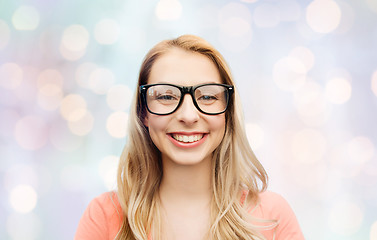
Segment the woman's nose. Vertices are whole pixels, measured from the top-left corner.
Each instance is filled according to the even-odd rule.
[[[184,97],[182,102],[181,105],[177,111],[177,119],[178,117],[179,121],[184,122],[189,125],[194,123],[198,121],[199,117],[199,113],[200,114],[198,110],[195,106],[192,98],[191,95],[187,94]]]

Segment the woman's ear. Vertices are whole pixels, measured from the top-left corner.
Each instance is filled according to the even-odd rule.
[[[148,123],[149,123],[148,115],[146,115],[143,120],[143,125],[144,123],[145,127],[149,127]]]

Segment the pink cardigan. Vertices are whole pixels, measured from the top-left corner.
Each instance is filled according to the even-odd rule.
[[[118,201],[116,193],[112,192],[108,192],[101,195],[92,200],[85,211],[79,223],[77,231],[74,240],[113,240],[116,236],[121,226],[122,220],[122,210]],[[260,203],[254,208],[250,209],[249,213],[254,217],[260,219],[273,220],[277,220],[278,222],[277,226],[260,230],[267,240],[305,240],[295,215],[288,203],[283,197],[275,193],[267,191],[260,194]]]

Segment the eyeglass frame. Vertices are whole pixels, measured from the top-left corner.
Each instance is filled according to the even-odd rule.
[[[183,86],[166,83],[158,83],[154,84],[150,84],[142,85],[139,87],[139,91],[141,95],[143,104],[145,104],[146,107],[149,112],[156,115],[168,115],[174,113],[181,105],[186,94],[190,94],[192,98],[194,105],[201,113],[209,115],[218,115],[224,113],[228,108],[231,97],[234,91],[234,86],[225,84],[213,83],[209,83],[192,86]],[[149,88],[157,85],[163,85],[172,86],[177,88],[180,90],[181,94],[179,102],[175,109],[168,113],[156,113],[151,111],[148,106],[147,101],[147,95],[146,93],[148,89]],[[208,113],[202,110],[199,106],[195,98],[195,90],[200,87],[204,86],[208,86],[206,85],[211,85],[224,86],[228,93],[228,96],[225,109],[222,111],[218,113]]]

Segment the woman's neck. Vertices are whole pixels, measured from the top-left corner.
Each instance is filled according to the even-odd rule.
[[[192,165],[179,165],[169,161],[163,161],[163,176],[159,191],[159,196],[161,203],[161,209],[163,225],[161,232],[163,239],[176,240],[196,239],[200,240],[205,238],[204,236],[208,233],[210,224],[210,206],[212,197],[211,184],[211,158],[207,161],[203,161],[198,164]]]
[[[211,186],[211,178],[212,170],[211,160],[210,158],[200,162],[200,163],[193,165],[180,165],[170,161],[163,161],[163,175],[159,191],[162,202],[166,202],[180,204],[184,204],[190,202],[198,202],[196,201],[206,202],[210,201],[212,195]]]

